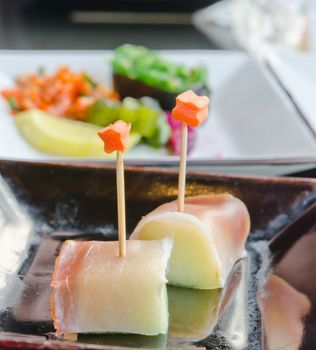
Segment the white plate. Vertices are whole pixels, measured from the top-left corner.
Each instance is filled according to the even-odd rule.
[[[316,153],[316,140],[315,136],[301,118],[286,95],[266,69],[259,65],[245,54],[236,52],[206,51],[166,51],[162,54],[173,60],[191,65],[202,64],[208,66],[208,79],[213,93],[210,106],[210,115],[206,123],[198,129],[198,134],[196,146],[189,156],[190,163],[198,163],[211,164],[215,160],[217,164],[221,164],[221,160],[233,159],[241,162],[246,159],[270,159],[274,161],[279,158],[294,159],[302,157],[313,157]],[[11,85],[16,76],[23,73],[36,72],[40,66],[51,72],[61,65],[68,65],[75,70],[85,70],[95,79],[106,84],[111,84],[111,71],[109,62],[112,52],[86,51],[1,51],[0,56],[0,89]],[[3,98],[0,102],[1,116],[0,121],[0,157],[29,160],[36,160],[61,159],[58,157],[42,153],[34,149],[20,137],[14,125],[13,119]],[[173,162],[178,158],[168,154],[165,149],[157,151],[147,146],[141,145],[130,151],[126,156],[128,160],[146,162]]]

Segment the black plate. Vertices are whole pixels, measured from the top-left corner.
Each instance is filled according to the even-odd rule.
[[[92,349],[96,348],[111,349],[120,346],[155,348],[171,348],[178,349],[189,344],[179,345],[179,340],[169,339],[167,345],[165,340],[123,336],[119,338],[111,336],[95,339],[90,338],[80,339],[89,343],[77,342],[63,342],[53,339],[50,333],[52,330],[49,318],[48,297],[49,273],[60,242],[70,235],[74,236],[78,239],[115,239],[117,232],[115,169],[110,166],[70,164],[64,164],[0,161],[0,173],[9,185],[19,202],[32,218],[35,225],[32,244],[28,252],[28,257],[19,272],[20,277],[24,282],[27,289],[12,307],[0,315],[0,348],[73,349],[81,348]],[[316,180],[244,177],[206,174],[187,174],[187,195],[205,194],[212,192],[228,192],[237,196],[245,202],[249,209],[252,223],[251,233],[247,244],[248,258],[236,265],[229,284],[219,299],[219,321],[213,333],[205,339],[194,343],[190,342],[190,347],[203,346],[208,349],[217,348],[221,349],[240,348],[257,349],[263,348],[265,336],[257,301],[257,292],[263,288],[264,280],[269,268],[268,242],[282,228],[290,223],[314,203],[316,198]],[[127,230],[131,232],[141,217],[159,205],[176,197],[177,191],[177,172],[160,170],[126,169]],[[47,253],[39,256],[39,246]],[[315,310],[311,314],[311,326],[315,317]],[[44,246],[49,240],[50,248]],[[47,320],[42,319],[46,311]]]

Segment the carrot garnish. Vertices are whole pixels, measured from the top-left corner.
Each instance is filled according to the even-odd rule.
[[[55,115],[77,120],[84,120],[87,116],[88,109],[96,100],[103,99],[118,100],[118,96],[116,93],[102,85],[95,82],[84,72],[73,72],[68,66],[60,66],[54,74],[43,74],[46,72],[41,72],[34,74],[21,75],[16,80],[16,86],[11,89],[2,90],[2,95],[8,102],[13,113],[35,108],[43,110]]]
[[[176,101],[176,107],[173,109],[172,114],[174,119],[185,123],[191,127],[196,127],[200,125],[207,117],[208,113],[208,107],[209,99],[205,96],[199,96],[195,94],[191,89],[177,96]]]
[[[99,131],[98,134],[104,143],[104,151],[107,153],[111,153],[114,151],[119,151],[123,152],[127,149],[128,145],[128,141],[129,133],[131,128],[131,124],[128,124],[121,120],[117,120],[116,122]]]

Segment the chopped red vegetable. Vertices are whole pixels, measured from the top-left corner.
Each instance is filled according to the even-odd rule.
[[[176,120],[172,117],[172,113],[168,111],[165,111],[167,118],[167,120],[172,131],[171,134],[169,141],[169,145],[171,149],[172,153],[177,154],[175,155],[180,155],[181,151],[182,131],[182,122]],[[188,127],[187,152],[188,155],[193,149],[195,145],[197,137],[197,131],[196,129],[189,126]]]
[[[53,75],[37,74],[31,74],[20,76],[16,79],[16,87],[9,89],[3,90],[2,94],[9,103],[13,113],[35,108],[43,110],[55,115],[73,119],[82,120],[86,118],[88,109],[96,100],[105,98],[114,100],[118,100],[118,96],[116,93],[102,85],[94,83],[89,76],[83,72],[72,72],[68,66],[61,66]]]

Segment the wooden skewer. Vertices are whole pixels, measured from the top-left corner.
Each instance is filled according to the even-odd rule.
[[[125,203],[125,195],[124,172],[124,167],[123,154],[121,151],[117,151],[116,158],[116,171],[117,193],[117,199],[118,221],[118,227],[119,249],[119,256],[122,257],[126,256],[126,226]]]
[[[184,121],[182,124],[182,130],[181,151],[179,168],[178,189],[178,211],[183,213],[184,209],[185,192],[186,182],[186,167],[187,147],[188,127],[186,123]]]
[[[182,93],[176,97],[176,105],[172,111],[172,115],[175,120],[182,122],[182,130],[181,151],[179,168],[178,191],[178,202],[177,209],[180,213],[184,211],[185,190],[186,184],[186,169],[187,147],[188,130],[188,126],[192,127],[196,127],[200,125],[207,117],[208,113],[208,107],[209,99],[205,96],[199,96],[195,94],[191,89]]]
[[[118,227],[119,249],[119,257],[126,257],[126,226],[125,203],[125,194],[124,173],[124,169],[123,152],[127,149],[128,145],[128,141],[129,133],[131,128],[131,124],[128,124],[121,120],[117,120],[114,124],[111,124],[105,128],[99,131],[98,134],[104,143],[104,149],[106,153],[111,153],[116,151],[116,174],[117,196]]]

